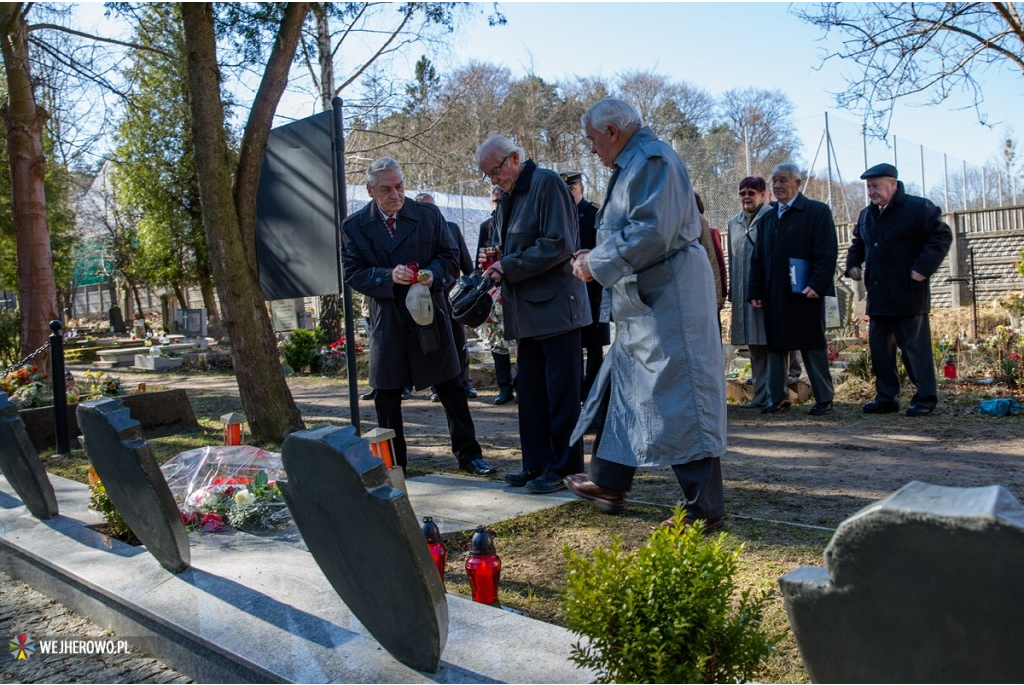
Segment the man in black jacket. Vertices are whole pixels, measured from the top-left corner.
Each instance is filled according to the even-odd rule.
[[[447,291],[458,275],[457,246],[438,207],[409,200],[404,195],[404,179],[397,161],[384,157],[369,164],[364,177],[371,200],[362,210],[349,216],[343,224],[343,263],[346,284],[370,298],[371,339],[370,384],[377,390],[374,399],[378,425],[395,430],[394,446],[397,463],[404,468],[408,462],[401,407],[402,387],[413,386],[418,389],[435,386],[448,418],[453,452],[462,470],[477,476],[491,475],[496,471],[484,461],[469,410],[465,390],[458,378],[461,370],[451,328]],[[412,284],[418,282],[429,287],[435,318],[430,326],[421,326],[411,315],[405,301]]]
[[[585,358],[581,391],[581,400],[585,400],[596,378],[603,359],[604,346],[610,344],[610,324],[599,320],[603,287],[595,280],[585,283],[593,322],[581,329],[581,343]],[[579,218],[579,239],[580,249],[592,249],[596,246],[597,234],[596,227],[597,207],[584,198],[584,190],[582,172],[570,171],[559,174],[569,188],[577,207]]]
[[[519,417],[523,470],[504,479],[512,486],[523,486],[532,493],[554,492],[564,488],[563,477],[583,471],[583,441],[570,446],[570,438],[580,413],[581,354],[580,329],[592,321],[584,284],[573,276],[571,260],[579,245],[578,215],[568,189],[555,172],[540,168],[526,157],[525,151],[506,137],[493,134],[476,149],[478,169],[504,191],[494,218],[501,245],[497,260],[484,273],[501,285],[506,337],[518,340],[518,370]],[[477,263],[486,264],[488,256],[480,252]]]
[[[869,345],[873,372],[876,379],[876,398],[861,407],[865,413],[878,414],[898,412],[900,384],[897,368],[896,348],[900,349],[909,378],[916,388],[906,416],[923,416],[931,414],[937,404],[937,387],[929,321],[930,301],[929,279],[937,270],[952,244],[952,231],[941,219],[941,210],[929,200],[906,193],[895,166],[885,163],[871,167],[860,176],[866,181],[870,203],[860,214],[846,260],[846,275],[854,280],[864,280],[867,291],[866,313],[869,317]]]

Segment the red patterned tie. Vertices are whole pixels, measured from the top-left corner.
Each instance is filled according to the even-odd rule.
[[[393,238],[395,233],[395,217],[388,217],[385,222],[385,224],[389,234],[389,236]]]

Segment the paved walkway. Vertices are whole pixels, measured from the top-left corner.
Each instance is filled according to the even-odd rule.
[[[125,653],[100,656],[84,655],[44,655],[37,653],[26,660],[16,660],[7,648],[0,656],[0,683],[193,683],[190,678],[134,648]],[[44,595],[0,572],[0,638],[6,643],[16,639],[17,634],[26,633],[36,642],[42,639],[66,639],[111,638],[110,634],[97,625]]]

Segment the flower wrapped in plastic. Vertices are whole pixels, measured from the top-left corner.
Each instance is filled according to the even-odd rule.
[[[248,531],[278,528],[290,523],[290,514],[277,483],[285,474],[279,454],[247,445],[240,446],[206,447],[179,453],[162,465],[161,470],[178,505],[182,520],[189,528],[212,532],[219,531],[229,526]]]

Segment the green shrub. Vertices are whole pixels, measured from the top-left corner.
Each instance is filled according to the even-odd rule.
[[[760,625],[770,597],[768,592],[737,591],[735,580],[741,550],[724,534],[705,539],[702,526],[682,526],[683,512],[676,510],[676,527],[660,527],[640,549],[624,552],[620,538],[614,538],[610,548],[595,550],[592,560],[566,548],[568,580],[561,608],[571,631],[588,639],[573,645],[571,658],[577,665],[598,671],[598,682],[677,683],[747,682],[754,678],[761,663],[782,636],[770,636]]]
[[[20,313],[16,310],[0,310],[0,366],[6,367],[20,361]]]
[[[90,506],[101,514],[106,524],[105,533],[113,538],[137,545],[141,543],[127,524],[111,500],[101,481],[97,480],[90,487]]]
[[[319,351],[326,343],[326,336],[323,330],[318,327],[312,331],[305,329],[296,329],[291,332],[288,341],[284,344],[282,352],[286,363],[296,371],[308,366],[313,367],[319,356]]]
[[[871,380],[873,376],[871,365],[870,353],[866,350],[862,350],[855,358],[848,363],[846,370],[849,375],[866,380]]]

